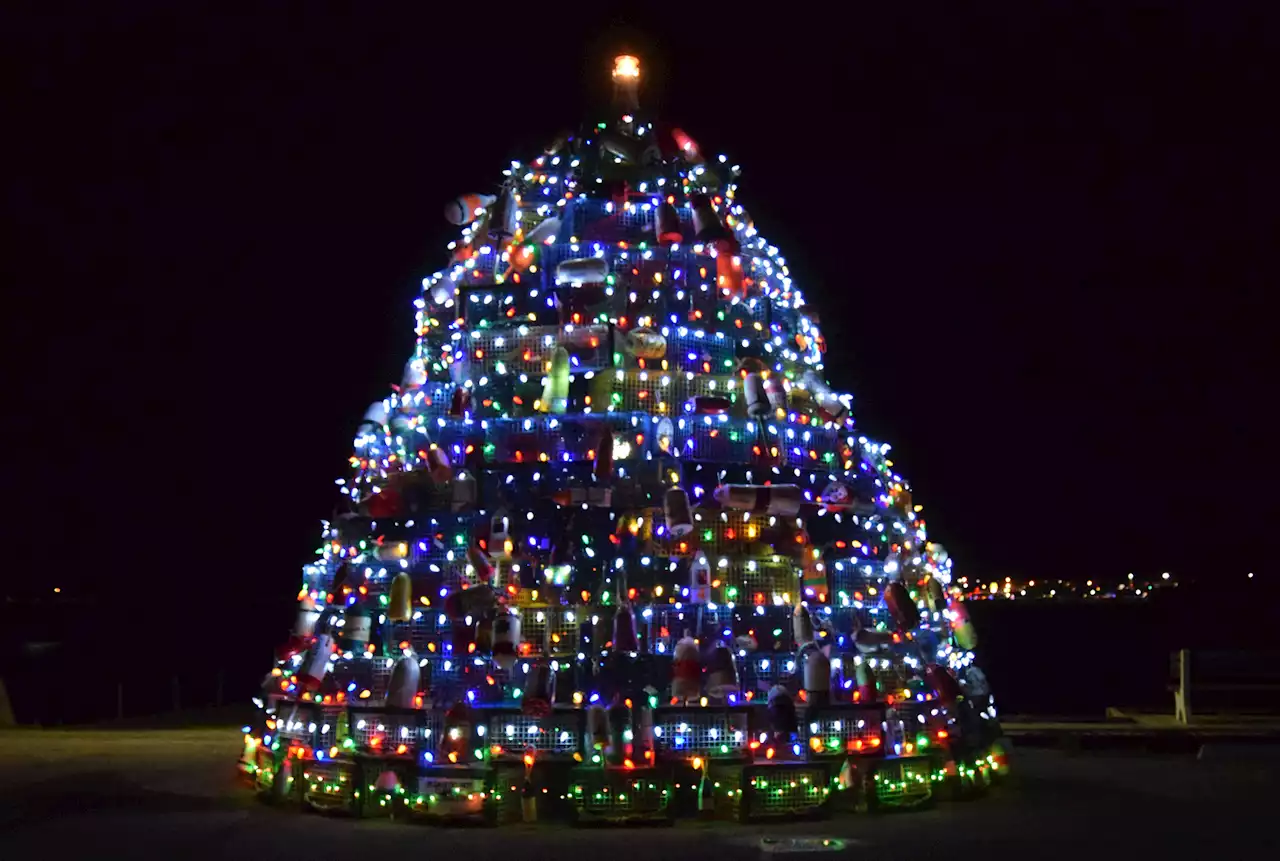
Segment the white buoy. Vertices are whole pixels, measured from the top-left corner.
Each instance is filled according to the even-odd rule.
[[[689,501],[687,493],[682,487],[671,487],[664,494],[664,513],[667,530],[674,537],[682,537],[690,533],[693,528]]]
[[[609,273],[609,264],[603,257],[587,257],[564,260],[558,264],[556,272],[556,283],[585,284],[597,284],[605,281]]]
[[[476,193],[459,196],[445,205],[444,216],[449,223],[460,226],[470,224],[483,214],[484,210],[497,200],[496,196]]]
[[[419,659],[412,651],[406,650],[394,666],[388,688],[386,699],[387,705],[396,708],[415,708],[420,682],[420,670]]]
[[[493,658],[498,667],[504,670],[509,670],[516,662],[519,656],[519,648],[521,641],[521,623],[519,615],[512,613],[499,614],[493,625]]]
[[[768,391],[766,387],[764,379],[761,374],[752,372],[746,375],[744,382],[744,391],[746,398],[748,416],[763,417],[769,415],[772,410],[769,401]]]

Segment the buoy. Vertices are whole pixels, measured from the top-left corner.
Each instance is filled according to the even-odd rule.
[[[371,636],[372,622],[372,612],[370,608],[361,602],[348,607],[344,613],[344,623],[341,634],[341,644],[344,650],[356,653],[362,653],[368,644]]]
[[[727,292],[729,296],[745,297],[745,284],[739,247],[736,242],[731,242],[727,240],[719,240],[715,243],[717,250],[716,258],[717,280],[717,287]]]
[[[729,238],[729,234],[714,209],[710,198],[705,194],[698,193],[691,196],[690,200],[696,241],[706,243]]]
[[[803,494],[797,485],[720,485],[713,492],[713,497],[722,505],[727,508],[778,515],[791,516],[798,514],[803,500]]]
[[[570,381],[570,362],[567,350],[562,346],[557,346],[553,352],[550,368],[544,384],[542,397],[539,402],[539,411],[561,415],[567,411]]]
[[[314,634],[317,622],[321,615],[314,600],[308,595],[303,595],[299,600],[298,611],[291,634],[285,645],[280,648],[278,656],[282,659],[290,657],[303,649]]]
[[[496,559],[503,560],[509,558],[514,546],[509,535],[510,521],[505,510],[499,510],[492,515],[489,522],[488,552]]]
[[[498,605],[496,595],[492,587],[486,584],[482,584],[450,592],[446,598],[444,606],[447,616],[454,621],[463,621],[467,616],[481,617]]]
[[[490,240],[498,242],[510,241],[519,228],[520,212],[514,188],[508,186],[503,192],[493,203],[489,213],[488,226],[488,236]]]
[[[385,427],[388,420],[388,408],[385,400],[374,401],[366,410],[361,421],[361,433],[375,432]]]
[[[795,605],[792,615],[793,636],[798,649],[814,640],[814,630],[811,617],[806,606],[802,603]]]
[[[824,651],[816,647],[811,647],[805,655],[804,660],[803,680],[808,704],[812,707],[820,707],[830,704],[830,686],[831,668],[830,661]]]
[[[309,648],[298,674],[298,684],[305,692],[313,692],[319,689],[327,673],[328,664],[334,650],[334,640],[327,628],[327,624],[317,624],[319,630]]]
[[[401,388],[406,389],[418,388],[425,384],[428,378],[424,361],[420,358],[416,357],[407,361],[402,375]]]
[[[678,213],[672,204],[664,200],[656,207],[653,225],[656,240],[659,245],[664,246],[680,243],[683,239],[681,225]]]
[[[957,645],[966,650],[972,650],[977,647],[978,639],[976,630],[962,601],[957,598],[948,599],[948,611],[951,618],[952,631]]]
[[[479,487],[474,474],[470,471],[463,471],[458,473],[453,482],[451,507],[454,512],[473,507],[477,504]]]
[[[588,710],[587,719],[588,730],[587,735],[591,749],[595,751],[604,751],[608,744],[608,718],[602,706],[593,704]]]
[[[471,410],[471,404],[472,402],[470,390],[461,386],[455,388],[452,394],[448,413],[450,417],[459,418],[464,418]]]
[[[788,407],[788,400],[787,391],[781,377],[777,376],[770,376],[765,382],[765,388],[769,404],[772,409],[776,411],[786,411]]]
[[[453,468],[449,457],[445,449],[441,446],[433,444],[428,447],[427,455],[428,469],[433,480],[438,484],[446,484],[453,479]]]
[[[785,687],[779,684],[770,688],[767,695],[767,710],[771,729],[776,744],[788,741],[798,729],[797,717],[794,700]]]
[[[609,263],[604,257],[586,257],[564,260],[559,263],[556,270],[556,283],[568,283],[574,286],[590,284],[599,284],[605,281],[609,273]]]
[[[802,577],[801,587],[806,598],[811,597],[825,604],[828,592],[828,585],[825,566],[821,552],[818,548],[808,547],[803,550]]]
[[[561,226],[561,220],[555,216],[550,216],[545,218],[525,236],[524,242],[533,245],[543,244],[549,239],[557,235]]]
[[[526,768],[521,791],[521,804],[522,822],[532,823],[537,821],[537,794],[533,786],[532,773],[536,755],[534,747],[530,746],[523,757]]]
[[[744,381],[744,390],[747,406],[747,415],[758,418],[768,416],[772,411],[763,377],[758,373],[748,373]]]
[[[550,714],[555,695],[555,675],[546,659],[539,659],[533,662],[527,675],[521,700],[521,709],[523,713],[539,716]]]
[[[726,699],[732,694],[737,694],[740,690],[735,663],[728,647],[721,643],[716,646],[708,663],[707,690],[708,696],[722,700]]]
[[[919,611],[915,602],[911,597],[905,585],[899,581],[892,581],[884,588],[884,602],[899,630],[907,631],[912,630],[919,626],[920,620]]]
[[[821,417],[828,421],[839,423],[843,421],[848,412],[848,407],[830,388],[814,370],[810,369],[805,371],[802,378],[811,395],[811,398],[817,407]]]
[[[623,602],[618,607],[614,617],[613,638],[613,652],[618,653],[635,653],[639,651],[639,645],[636,632],[634,613],[629,603]]]
[[[691,164],[701,164],[704,160],[696,143],[689,135],[679,128],[671,128],[671,134],[682,157]]]
[[[482,583],[491,583],[493,578],[493,568],[486,555],[477,544],[473,543],[467,549],[467,559],[474,570],[475,578]]]
[[[727,413],[732,407],[732,403],[729,399],[718,396],[695,396],[692,400],[692,409],[694,413],[711,415]]]
[[[856,700],[865,704],[876,703],[878,699],[878,688],[875,674],[868,661],[862,660],[855,663],[855,673],[858,696]]]
[[[612,765],[621,765],[629,756],[631,746],[629,740],[634,736],[633,727],[632,711],[619,696],[614,699],[607,712],[608,728],[608,743],[606,751],[606,761]]]
[[[445,218],[449,223],[460,226],[470,224],[483,215],[485,210],[497,200],[497,196],[475,193],[460,196],[446,204],[444,211]]]
[[[667,349],[667,343],[665,337],[656,331],[645,328],[636,328],[626,334],[626,351],[635,358],[656,361],[665,357]]]
[[[412,582],[410,574],[406,571],[398,572],[392,582],[388,599],[387,616],[390,621],[397,622],[406,622],[411,620],[413,611],[412,604]]]
[[[705,604],[710,602],[711,597],[710,586],[711,576],[710,565],[705,553],[698,551],[690,563],[690,575],[689,604]]]
[[[509,612],[499,614],[493,625],[493,647],[492,652],[494,661],[500,669],[509,670],[515,663],[518,658],[521,639],[521,622],[518,614]]]
[[[690,502],[686,491],[679,487],[671,487],[665,491],[663,503],[665,522],[668,533],[674,537],[679,538],[689,534],[693,528],[691,516]]]
[[[686,701],[699,699],[701,692],[701,665],[697,644],[692,638],[686,636],[677,642],[673,653],[672,676],[672,696],[677,699]]]
[[[604,424],[598,432],[595,449],[595,458],[593,466],[593,476],[598,483],[605,484],[611,483],[613,479],[614,438],[610,427]]]
[[[963,693],[955,677],[947,667],[936,665],[930,665],[925,668],[925,680],[938,694],[939,701],[948,706],[952,706]]]
[[[419,658],[411,650],[407,650],[395,663],[387,690],[386,702],[389,707],[407,709],[416,707],[420,681],[420,671]]]

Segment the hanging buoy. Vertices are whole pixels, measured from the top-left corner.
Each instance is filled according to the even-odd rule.
[[[464,387],[456,387],[452,393],[450,405],[448,413],[450,417],[459,418],[463,418],[471,409],[471,395],[470,390]]]
[[[692,398],[692,405],[694,413],[709,415],[722,414],[731,410],[732,402],[727,398],[719,396],[700,396]]]
[[[678,212],[672,204],[664,200],[656,207],[653,225],[656,241],[661,246],[666,246],[682,242],[682,231]]]
[[[428,467],[432,479],[438,484],[446,484],[453,479],[453,468],[449,457],[444,448],[433,443],[428,449],[427,455]]]
[[[504,242],[510,240],[519,229],[520,211],[514,188],[508,186],[499,197],[493,203],[489,213],[488,226],[488,236],[491,241]]]
[[[542,716],[550,713],[555,695],[555,675],[546,659],[537,659],[531,666],[526,678],[523,695],[521,699],[521,711],[526,714]]]
[[[335,646],[327,621],[317,624],[318,631],[307,652],[298,675],[298,684],[305,692],[314,692],[319,689],[328,671],[328,664],[334,651]]]
[[[696,143],[689,135],[679,128],[671,128],[671,134],[682,157],[691,164],[701,164],[704,160]]]
[[[634,654],[640,650],[636,631],[634,613],[629,603],[623,601],[618,607],[614,616],[613,639],[613,652],[618,653]]]
[[[420,681],[420,668],[418,656],[410,650],[405,650],[404,654],[396,661],[387,690],[386,701],[387,705],[394,708],[408,709],[417,707],[417,699]]]
[[[740,690],[735,663],[731,651],[723,644],[717,644],[708,663],[707,686],[707,693],[709,697],[724,700],[733,694],[737,694]]]
[[[787,390],[781,376],[770,376],[765,382],[765,389],[770,407],[775,411],[787,412],[788,404]]]
[[[689,534],[693,528],[689,499],[686,491],[678,486],[666,489],[664,496],[664,511],[665,523],[668,533],[674,537],[679,538]]]
[[[317,622],[321,615],[314,600],[308,595],[303,595],[299,600],[299,605],[297,614],[291,634],[286,644],[278,650],[278,657],[282,659],[293,656],[303,649],[314,634]]]
[[[593,474],[596,481],[602,484],[610,484],[613,479],[614,440],[611,428],[606,425],[601,427],[597,435],[593,468]]]
[[[768,416],[772,411],[763,377],[758,373],[748,373],[744,381],[744,393],[746,398],[747,410],[747,415],[758,418]]]
[[[444,216],[449,223],[459,226],[470,224],[483,215],[485,210],[497,200],[497,196],[475,193],[458,196],[444,207]]]
[[[860,660],[855,665],[856,689],[857,693],[856,700],[865,704],[878,703],[878,687],[874,671],[867,660]]]
[[[826,602],[828,591],[827,575],[821,552],[818,548],[808,547],[803,551],[802,576],[802,589],[806,598],[812,598],[822,603]]]
[[[561,261],[558,265],[556,271],[556,283],[568,283],[573,286],[604,283],[609,273],[609,263],[604,257],[585,257]]]
[[[798,649],[814,640],[814,630],[810,614],[806,606],[802,603],[795,605],[792,615],[793,636]]]
[[[562,346],[557,346],[553,353],[549,370],[544,385],[542,397],[539,402],[539,410],[545,413],[562,414],[567,412],[570,381],[570,360],[567,350]]]
[[[843,422],[848,413],[848,408],[844,401],[834,393],[822,378],[814,370],[810,369],[805,371],[802,378],[820,415],[824,420],[837,423]]]
[[[706,243],[729,238],[730,235],[715,211],[710,198],[705,194],[698,193],[691,196],[690,200],[696,241]]]
[[[631,745],[629,739],[634,736],[632,711],[619,696],[614,699],[607,712],[608,728],[608,744],[606,750],[606,761],[611,765],[622,765],[629,757]]]
[[[424,361],[420,358],[416,357],[409,360],[404,367],[401,384],[401,389],[417,389],[426,383],[428,378]]]
[[[775,743],[779,744],[786,743],[798,729],[797,717],[794,700],[788,690],[783,686],[779,684],[770,688],[767,695],[767,709],[770,727]]]
[[[930,665],[925,668],[925,680],[937,693],[940,701],[945,705],[949,706],[954,705],[958,698],[962,696],[962,691],[955,677],[946,666]]]
[[[492,653],[494,662],[500,669],[509,670],[515,663],[519,656],[519,650],[521,642],[521,623],[519,614],[509,612],[499,614],[493,625],[493,644]]]
[[[716,268],[717,272],[717,287],[727,292],[728,296],[745,297],[745,284],[740,253],[737,243],[726,240],[717,240]]]
[[[800,507],[804,500],[801,489],[795,485],[720,485],[713,492],[713,497],[722,505],[727,508],[778,515],[793,516],[799,513]]]
[[[451,508],[455,512],[474,507],[477,503],[479,486],[473,473],[469,471],[463,471],[458,473],[453,482]]]
[[[397,622],[406,622],[411,620],[413,611],[412,606],[412,579],[407,571],[398,572],[392,582],[388,599],[387,616],[390,621]]]
[[[362,653],[368,644],[371,637],[372,621],[372,610],[363,603],[357,603],[347,608],[344,614],[344,623],[341,634],[341,644],[344,650],[356,653]]]
[[[911,597],[905,585],[899,581],[895,581],[888,584],[884,590],[884,600],[888,610],[899,630],[908,631],[918,627],[920,620],[919,611],[915,601]]]
[[[498,603],[496,595],[492,587],[487,584],[483,584],[450,592],[445,599],[444,608],[448,618],[455,622],[464,620],[468,616],[481,617],[496,607]]]
[[[543,220],[526,235],[524,242],[531,245],[544,244],[547,240],[557,235],[561,226],[561,220],[555,216],[549,216]]]
[[[824,651],[812,646],[805,654],[803,675],[804,685],[808,704],[812,707],[820,707],[830,704],[830,686],[831,668],[830,661]]]
[[[971,650],[977,648],[978,640],[976,630],[962,601],[957,598],[948,599],[948,612],[951,618],[952,631],[957,645],[962,649]]]
[[[666,338],[658,332],[645,328],[636,328],[626,334],[626,351],[635,358],[656,361],[665,357],[667,349]]]
[[[672,674],[672,696],[677,699],[686,701],[699,699],[701,692],[701,665],[697,643],[690,637],[686,636],[677,642],[673,655]]]
[[[711,601],[711,574],[709,562],[705,554],[699,550],[690,563],[690,573],[689,604],[705,604]]]

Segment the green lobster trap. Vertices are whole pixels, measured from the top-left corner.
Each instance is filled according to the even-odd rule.
[[[713,807],[716,817],[746,822],[777,818],[805,818],[826,816],[834,792],[833,765],[828,762],[792,762],[788,761],[739,766],[711,764],[708,775],[709,787],[714,799]]]
[[[574,820],[579,823],[603,822],[619,824],[667,820],[670,816],[670,804],[673,791],[672,769],[659,767],[630,769],[600,768],[577,768],[571,775],[567,794]]]
[[[935,780],[935,761],[928,757],[897,758],[890,757],[874,762],[871,768],[866,770],[864,788],[868,810],[882,811],[908,809],[923,806],[932,800]]]
[[[356,762],[347,760],[309,760],[302,764],[301,783],[303,804],[311,809],[328,813],[357,813],[360,796],[360,771]]]

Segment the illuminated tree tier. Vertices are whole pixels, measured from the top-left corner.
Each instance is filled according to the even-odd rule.
[[[464,812],[499,793],[449,771],[524,759],[527,783],[537,762],[563,758],[588,768],[650,769],[695,757],[704,779],[711,761],[801,762],[870,755],[882,763],[935,750],[969,752],[982,769],[998,763],[989,743],[999,733],[984,678],[973,664],[973,629],[950,589],[951,565],[882,445],[856,430],[849,396],[834,392],[824,377],[825,341],[779,250],[767,243],[738,199],[738,166],[706,158],[679,128],[663,139],[638,113],[634,77],[615,71],[621,118],[567,133],[529,162],[511,162],[496,193],[464,195],[445,209],[462,230],[449,267],[424,280],[415,315],[417,347],[393,393],[367,410],[317,562],[305,567],[296,626],[266,684],[264,728],[246,741],[272,764],[258,779],[295,782],[316,806],[347,803],[357,780],[342,764],[375,758],[384,802],[404,794],[422,809],[456,802]],[[614,802],[604,771],[562,794],[583,808]],[[876,781],[907,797],[923,768],[896,767],[895,777],[876,771]],[[795,802],[802,806],[832,791],[825,775],[805,773]],[[756,778],[741,772],[725,785],[757,787]],[[951,752],[936,776],[962,766]]]

